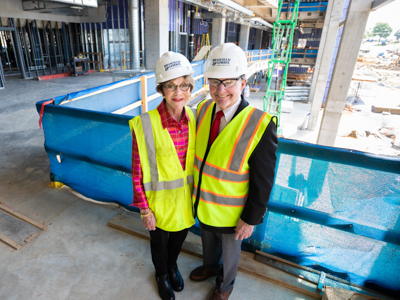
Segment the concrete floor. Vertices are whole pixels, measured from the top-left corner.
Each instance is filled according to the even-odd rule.
[[[107,222],[123,209],[113,206],[96,204],[82,200],[67,189],[58,190],[49,187],[49,161],[43,146],[45,137],[38,125],[38,115],[35,105],[37,101],[111,82],[111,75],[106,73],[95,73],[85,77],[69,77],[43,81],[25,80],[15,77],[6,77],[6,88],[0,91],[0,165],[0,201],[6,205],[27,216],[48,226],[37,238],[18,250],[14,250],[5,244],[0,243],[0,299],[39,299],[43,300],[64,299],[158,299],[148,241],[130,235],[107,226]],[[280,300],[301,299],[313,299],[244,273],[239,273],[231,299],[276,299]],[[176,294],[176,299],[207,299],[214,288],[213,278],[200,283],[189,282],[188,277],[191,270],[202,263],[199,258],[182,253],[179,258],[179,266],[185,281],[185,291]]]

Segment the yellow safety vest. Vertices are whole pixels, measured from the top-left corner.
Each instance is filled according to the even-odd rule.
[[[173,142],[171,137],[167,129],[163,129],[161,117],[157,109],[151,111],[136,117],[128,122],[132,131],[134,130],[137,141],[143,176],[143,184],[147,200],[150,208],[154,214],[156,219],[156,227],[166,231],[175,232],[191,227],[195,222],[193,216],[191,198],[193,187],[193,168],[195,145],[195,135],[196,121],[195,116],[190,108],[185,107],[187,113],[190,119],[189,126],[189,144],[186,156],[186,167],[184,172],[182,167]]]
[[[218,136],[212,144],[205,161],[204,159],[208,145],[213,109],[216,104],[211,99],[201,102],[197,108],[197,123],[193,199],[194,203],[198,200],[197,214],[199,221],[207,225],[217,227],[235,227],[245,205],[249,188],[249,171],[250,167],[248,163],[249,158],[258,144],[271,120],[271,116],[251,106],[247,106],[234,118],[228,124]]]

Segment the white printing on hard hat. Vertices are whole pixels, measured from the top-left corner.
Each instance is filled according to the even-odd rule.
[[[193,74],[195,72],[186,57],[181,54],[169,51],[164,53],[157,62],[155,68],[156,85],[157,84],[168,81],[184,76]]]

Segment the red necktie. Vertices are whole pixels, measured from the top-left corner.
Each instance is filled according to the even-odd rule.
[[[220,122],[223,115],[224,115],[222,110],[220,110],[216,115],[216,117],[213,123],[211,128],[209,141],[209,145],[213,145],[212,144],[218,135],[219,133]]]

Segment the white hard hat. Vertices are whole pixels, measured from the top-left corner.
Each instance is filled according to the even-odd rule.
[[[169,51],[164,53],[156,63],[155,69],[156,85],[179,77],[193,74],[195,72],[191,66],[187,58],[181,54]]]
[[[246,73],[247,69],[247,60],[244,52],[241,48],[236,45],[232,43],[223,43],[217,47],[212,50],[207,59],[206,64],[206,69],[204,75],[207,78],[231,78],[238,77]]]

